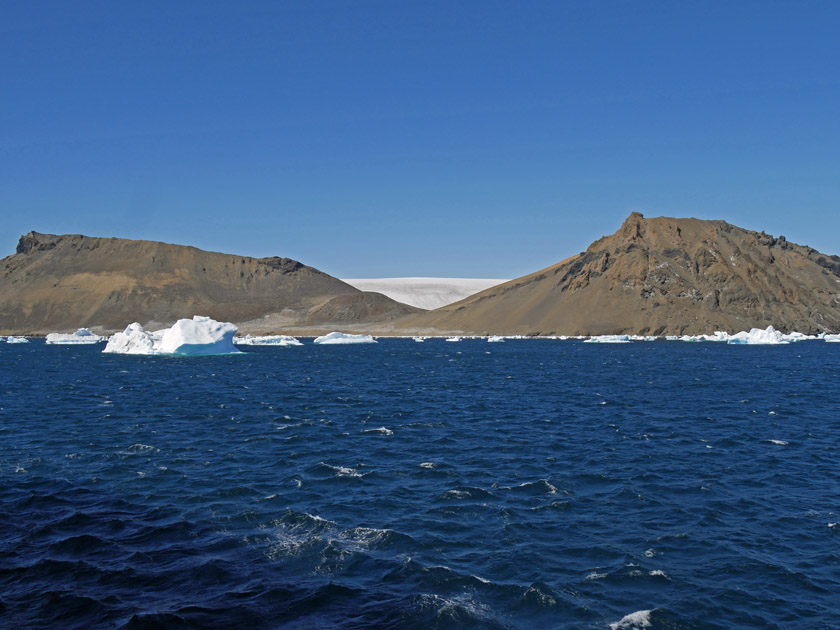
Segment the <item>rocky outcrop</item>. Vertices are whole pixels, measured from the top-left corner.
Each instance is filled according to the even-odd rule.
[[[586,251],[539,272],[506,283],[437,310],[403,319],[397,324],[405,330],[472,333],[556,335],[601,334],[701,334],[721,330],[732,332],[771,325],[781,330],[814,333],[840,331],[840,257],[827,255],[786,240],[732,226],[726,222],[661,217],[646,219],[639,213],[632,213],[616,233],[594,242]]]

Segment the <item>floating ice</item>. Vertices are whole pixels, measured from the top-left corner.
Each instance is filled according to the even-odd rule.
[[[189,355],[230,354],[239,353],[233,343],[233,338],[237,330],[236,326],[230,323],[216,321],[208,317],[196,316],[191,320],[187,319],[178,320],[171,328],[150,332],[145,331],[139,323],[132,323],[121,333],[117,333],[111,336],[103,352],[109,353],[149,355]]]
[[[326,335],[318,337],[314,340],[314,344],[325,345],[353,344],[364,343],[377,343],[375,339],[370,335],[358,334],[349,334],[338,332],[332,332]]]
[[[831,335],[826,335],[823,337],[824,341],[829,342],[840,342],[840,334],[829,334]]]
[[[275,335],[255,336],[247,335],[244,337],[235,337],[233,341],[237,345],[270,346],[298,346],[303,345],[299,340],[292,336],[284,335]]]
[[[106,339],[104,337],[96,335],[86,328],[80,328],[72,334],[60,333],[51,333],[47,335],[45,340],[47,344],[63,345],[84,344],[94,344]]]
[[[758,345],[777,345],[790,343],[783,334],[775,330],[772,326],[768,326],[765,330],[754,328],[747,332],[740,332],[734,335],[729,336],[727,340],[727,344]]]
[[[452,336],[454,337],[449,337],[445,339],[445,341],[450,342],[459,342],[461,341],[461,337],[457,336]]]
[[[629,343],[631,338],[627,335],[600,335],[598,336],[592,336],[584,341],[584,343]]]
[[[6,338],[6,342],[12,344],[25,343],[29,343],[29,339],[25,337],[19,336],[10,336]]]
[[[487,341],[490,342],[504,342],[504,337],[495,335],[488,337]]]
[[[413,337],[413,341],[421,343],[425,342],[426,337]]]

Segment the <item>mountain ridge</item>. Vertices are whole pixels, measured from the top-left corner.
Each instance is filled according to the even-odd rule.
[[[258,320],[280,313],[285,324],[300,326],[374,322],[419,312],[416,308],[403,305],[380,294],[363,292],[321,271],[292,259],[280,257],[257,258],[206,251],[194,247],[151,241],[77,235],[55,235],[30,232],[20,238],[15,254],[0,260],[0,334],[40,334],[83,326],[103,331],[120,330],[135,320],[146,326],[165,326],[180,318],[200,314],[227,321],[250,322],[250,330],[259,331]]]
[[[409,316],[395,323],[398,328],[428,333],[559,335],[638,334],[701,334],[721,330],[735,331],[768,326],[804,332],[834,332],[840,329],[840,258],[760,232],[746,230],[720,220],[660,217],[645,219],[641,213],[632,213],[615,233],[596,240],[587,249],[556,264],[427,313]]]

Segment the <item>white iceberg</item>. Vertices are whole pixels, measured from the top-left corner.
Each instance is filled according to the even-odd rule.
[[[121,333],[117,333],[111,336],[103,352],[108,353],[150,355],[189,355],[230,354],[239,353],[232,340],[238,328],[233,324],[225,322],[218,322],[208,317],[196,316],[192,320],[186,319],[178,320],[171,328],[150,332],[145,331],[139,323],[132,323]]]
[[[284,335],[275,335],[255,336],[247,335],[244,337],[238,337],[234,338],[234,344],[239,345],[266,346],[299,346],[303,345],[298,339],[292,336]]]
[[[490,342],[504,342],[504,337],[502,336],[494,335],[489,337],[488,337],[487,341]]]
[[[326,335],[318,337],[314,340],[314,344],[325,345],[353,344],[364,343],[377,343],[375,339],[370,335],[358,334],[349,334],[338,332],[332,332]]]
[[[734,335],[729,336],[727,340],[727,344],[752,345],[780,345],[790,343],[783,334],[775,330],[772,326],[768,326],[765,330],[754,328],[747,332],[742,331]]]
[[[19,336],[10,336],[6,338],[6,342],[12,344],[25,343],[29,343],[29,339],[25,337]]]
[[[421,343],[425,342],[425,337],[413,337],[413,341]]]
[[[630,343],[630,337],[627,335],[601,335],[597,336],[592,336],[588,339],[584,340],[584,343]]]
[[[72,334],[62,333],[51,333],[47,335],[45,340],[47,344],[61,345],[94,344],[102,341],[106,338],[96,335],[86,328],[80,328]]]
[[[823,337],[824,341],[833,343],[836,342],[840,342],[840,334],[828,334]]]
[[[445,341],[450,342],[460,342],[462,338],[458,336],[452,336],[454,337],[449,337],[445,339]]]

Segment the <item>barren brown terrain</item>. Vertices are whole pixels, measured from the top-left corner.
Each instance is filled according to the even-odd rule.
[[[240,323],[244,332],[266,332],[288,328],[313,326],[329,329],[346,324],[365,324],[390,320],[421,311],[376,293],[363,292],[323,272],[285,257],[255,258],[204,251],[196,248],[150,241],[90,237],[79,235],[50,235],[31,232],[20,239],[16,253],[0,261],[0,334],[40,334],[56,331],[72,331],[82,326],[101,332],[120,330],[135,321],[152,328],[169,325],[179,318],[206,315],[222,321]]]
[[[840,257],[825,255],[813,249],[719,221],[663,217],[647,219],[634,212],[616,233],[594,242],[586,251],[543,270],[491,288],[453,304],[398,320],[395,326],[405,331],[429,334],[492,334],[573,335],[624,334],[674,335],[711,333],[717,330],[733,332],[771,325],[785,332],[840,332]]]

